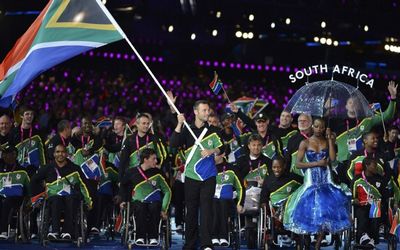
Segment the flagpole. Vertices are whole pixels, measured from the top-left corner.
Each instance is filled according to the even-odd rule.
[[[384,131],[384,135],[386,135],[386,129],[384,121],[382,109],[380,107],[380,113],[383,127]]]
[[[227,92],[226,92],[224,87],[223,86],[223,82],[222,85],[222,89],[225,94],[226,97],[230,105],[232,103],[231,100],[230,100],[228,95]]]
[[[168,101],[171,105],[172,107],[178,115],[181,114],[177,108],[164,89],[148,66],[139,53],[128,38],[119,25],[112,16],[107,9],[101,2],[100,0],[96,0],[99,4],[99,5],[115,27],[131,48],[138,58],[147,71],[155,82]],[[190,127],[186,120],[185,119],[184,124],[190,133],[195,140],[196,141],[198,139],[191,128]],[[203,144],[199,143],[200,149],[204,150]]]

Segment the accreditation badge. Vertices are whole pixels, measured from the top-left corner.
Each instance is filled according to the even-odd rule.
[[[353,138],[354,139],[348,139],[347,144],[349,152],[350,151],[356,151],[357,149],[357,140]]]

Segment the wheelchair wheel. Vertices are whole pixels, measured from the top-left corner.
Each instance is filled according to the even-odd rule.
[[[45,200],[40,210],[39,217],[40,217],[39,234],[39,241],[41,245],[45,247],[47,242],[47,236],[49,228],[49,222],[50,224],[49,218],[50,220],[49,210],[47,207],[47,201]]]
[[[397,240],[396,236],[389,234],[388,237],[388,250],[393,250],[397,249]]]
[[[247,248],[251,249],[255,249],[257,246],[257,233],[254,229],[248,228],[250,229],[246,229],[246,236],[247,244]]]
[[[170,248],[171,240],[170,226],[169,221],[169,217],[167,220],[163,221],[163,223],[161,227],[161,249],[166,250],[167,250]]]
[[[299,240],[297,241],[296,245],[296,249],[299,250],[305,250],[310,249],[311,241],[310,237],[307,235],[301,235]]]
[[[29,242],[30,238],[30,215],[27,201],[25,198],[22,204],[19,209],[18,215],[18,219],[19,233],[20,233],[22,242],[25,243]]]
[[[351,249],[351,240],[352,242],[351,235],[351,230],[349,229],[343,232],[343,245],[342,243],[344,250],[348,250]]]
[[[234,250],[239,249],[240,249],[240,229],[238,216],[240,215],[236,215],[232,220],[232,234],[233,242],[231,242],[232,247]]]
[[[86,232],[85,217],[84,204],[82,200],[80,203],[79,213],[78,230],[80,230],[80,235],[81,236],[77,237],[77,244],[79,248],[81,245],[86,243]]]
[[[130,216],[130,202],[128,202],[126,208],[126,209],[122,210],[125,212],[122,214],[124,222],[123,225],[123,235],[121,235],[121,239],[124,246],[131,247],[133,246],[131,245],[133,244],[129,243],[130,237]]]

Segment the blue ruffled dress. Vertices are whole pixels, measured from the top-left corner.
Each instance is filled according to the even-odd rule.
[[[336,233],[347,229],[351,226],[350,213],[350,198],[337,186],[332,181],[329,167],[314,167],[305,169],[304,181],[303,185],[294,192],[289,198],[285,207],[284,220],[284,228],[298,234],[316,234],[322,232]],[[327,148],[318,153],[310,150],[306,151],[305,155],[307,162],[315,162],[327,157],[328,153]]]

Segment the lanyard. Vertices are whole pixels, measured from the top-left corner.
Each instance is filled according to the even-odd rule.
[[[137,154],[138,161],[140,162],[140,158],[139,153],[140,145],[139,140],[139,136],[137,133],[136,138],[136,149],[138,153]],[[150,136],[146,135],[146,142],[145,146],[147,147],[147,146],[149,142],[149,137]]]
[[[265,146],[268,145],[269,139],[269,135],[267,135]]]
[[[150,184],[154,189],[155,185],[152,184],[149,179],[145,174],[143,170],[142,171],[141,166],[138,166],[138,170],[141,175],[145,180],[146,182]]]
[[[225,178],[225,175],[226,167],[224,164],[223,169],[223,170],[221,178],[221,182],[223,182]]]
[[[60,173],[57,167],[54,167],[55,171],[56,171],[57,179],[57,186],[59,182],[59,181],[61,178],[61,177]]]
[[[61,134],[60,137],[64,146],[66,146],[65,140]]]
[[[140,149],[139,136],[137,133],[136,138],[136,149],[139,150]],[[146,142],[145,146],[147,146],[149,142],[149,137],[150,136],[146,135]]]
[[[258,174],[261,178],[260,168],[260,164],[261,160],[258,160],[258,164],[257,168],[258,172]],[[250,170],[251,173],[253,169],[251,165],[251,159],[249,162]]]
[[[300,131],[300,133],[305,139],[309,139],[309,135],[308,137],[307,134],[303,132]]]
[[[350,129],[349,126],[349,121],[350,120],[346,119],[346,130],[348,135]],[[358,130],[359,121],[358,118],[356,121],[356,126]]]
[[[87,138],[86,144],[84,138],[85,140],[85,138],[82,134],[81,139],[82,148],[85,148],[85,145],[89,143],[90,141],[90,134]]]
[[[118,135],[116,135],[115,142],[117,144],[122,141],[122,137],[121,140]]]
[[[364,156],[367,157],[368,155],[368,151],[367,153],[366,149],[364,149]],[[372,153],[372,158],[375,159],[375,153]]]
[[[368,187],[367,192],[367,198],[369,203],[371,200],[370,196],[369,193],[370,195],[371,186],[372,186],[368,181],[365,175],[364,171],[362,171],[362,176],[363,180],[367,183]]]
[[[21,125],[20,130],[21,138],[21,142],[23,142],[24,138],[24,130]],[[32,136],[32,127],[30,127],[29,132],[29,140]]]

